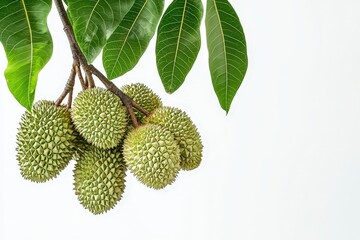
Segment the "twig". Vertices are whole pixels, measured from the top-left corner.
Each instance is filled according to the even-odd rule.
[[[59,97],[55,102],[56,107],[57,106],[61,106],[60,105],[66,96],[71,92],[71,95],[73,90],[75,80],[76,72],[74,66],[75,65],[73,65],[69,78],[62,93]]]
[[[85,72],[86,76],[86,77],[88,84],[89,88],[93,88],[95,87],[95,83],[93,78],[92,75],[91,71],[87,69],[86,68],[86,74]]]
[[[86,90],[87,89],[87,85],[83,77],[81,70],[79,66],[79,64],[75,64],[75,70],[80,82],[81,86],[82,86],[82,90]]]
[[[105,87],[119,97],[122,101],[126,107],[130,106],[135,108],[147,116],[151,115],[150,114],[149,112],[140,106],[135,102],[128,96],[119,89],[114,83],[110,81],[97,69],[92,65],[89,65],[89,67],[93,74],[103,83]]]
[[[70,109],[72,105],[73,92],[73,88],[69,91],[68,96],[67,108]]]
[[[131,103],[133,107],[140,111],[141,112],[146,116],[149,116],[150,114],[150,112],[149,112],[137,104],[136,102],[132,101],[132,103]]]

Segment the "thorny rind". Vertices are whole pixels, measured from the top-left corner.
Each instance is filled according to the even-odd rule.
[[[149,112],[144,109],[136,103],[128,96],[125,94],[113,83],[93,65],[89,65],[76,40],[73,29],[66,12],[63,4],[61,0],[55,0],[55,4],[60,17],[63,24],[64,28],[63,28],[67,36],[70,46],[74,60],[74,61],[69,79],[62,93],[55,103],[56,105],[60,105],[64,98],[68,95],[68,103],[67,107],[70,108],[71,107],[73,87],[74,87],[75,78],[77,75],[83,89],[91,88],[95,87],[93,76],[94,75],[101,81],[108,90],[112,92],[119,97],[123,104],[126,108],[129,114],[132,121],[134,127],[137,128],[138,126],[138,122],[133,111],[133,107],[135,108],[147,116],[149,116]],[[85,73],[85,82],[81,70],[81,67]]]

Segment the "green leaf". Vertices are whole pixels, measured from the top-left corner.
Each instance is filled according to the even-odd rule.
[[[93,62],[100,53],[102,49],[105,45],[107,40],[120,23],[123,18],[130,9],[134,2],[134,0],[67,0],[67,4],[68,6],[67,11],[73,27],[76,39],[78,42],[81,49],[89,63]]]
[[[196,59],[201,46],[200,25],[203,13],[203,8],[201,0],[174,0],[169,6],[163,16],[159,24],[156,48],[156,55],[158,71],[165,89],[169,93],[173,93],[181,86],[192,67]]]
[[[39,72],[44,67],[51,57],[52,53],[52,40],[47,25],[47,17],[51,8],[52,0],[2,0],[0,6],[0,38],[5,50],[8,62],[5,72],[5,76],[9,89],[20,104],[30,110],[34,99],[36,86]]]
[[[137,63],[145,51],[156,30],[156,27],[161,16],[164,6],[164,0],[136,0],[133,6],[123,19],[120,24],[109,39],[103,50],[103,64],[108,78],[113,79],[124,74],[133,68]]]
[[[206,18],[205,16],[207,41],[209,56],[209,65],[213,86],[221,106],[228,114],[232,100],[241,84],[246,72],[248,64],[245,36],[241,24],[237,15],[230,3],[226,0],[207,0]]]

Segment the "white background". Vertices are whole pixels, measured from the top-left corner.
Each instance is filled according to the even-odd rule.
[[[191,240],[296,240],[360,240],[360,26],[360,2],[356,0],[266,0],[231,0],[240,17],[247,37],[249,62],[248,72],[227,116],[220,108],[212,88],[207,62],[206,44],[204,40],[197,60],[184,85],[173,95],[167,95],[163,89],[156,70],[153,39],[148,50],[134,70],[114,82],[119,85],[135,82],[143,82],[155,90],[163,99],[165,104],[182,108],[190,115],[201,133],[204,145],[204,153],[202,165],[194,171],[180,173],[176,182],[163,190],[157,191],[146,188],[128,174],[127,187],[122,200],[114,209],[106,214],[95,216],[82,208],[74,194],[72,183],[72,172],[74,161],[56,180],[43,184],[37,184],[22,180],[15,156],[15,140],[19,119],[24,110],[9,94],[3,74],[0,80],[0,217],[0,240],[122,239]],[[36,99],[56,99],[62,90],[70,70],[71,56],[59,19],[54,8],[49,17],[49,25],[54,39],[54,51],[52,59],[39,76]],[[0,72],[4,72],[6,65],[5,52],[0,52]],[[101,66],[100,58],[95,65]]]

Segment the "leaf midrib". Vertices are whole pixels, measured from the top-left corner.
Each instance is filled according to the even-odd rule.
[[[117,54],[117,58],[114,64],[111,72],[109,76],[112,76],[116,65],[117,65],[120,56],[129,36],[129,35],[138,19],[147,3],[150,0],[146,0],[141,8],[139,12],[128,31],[126,36],[124,40],[124,44],[122,44],[121,48],[118,55]],[[131,12],[131,9],[130,10]]]
[[[227,108],[228,94],[228,75],[227,56],[226,49],[225,38],[223,30],[221,23],[220,17],[216,3],[216,0],[213,0],[214,4],[215,11],[219,22],[219,26],[220,28],[223,45],[224,50],[225,72],[225,90],[226,88],[225,95],[225,105]]]
[[[94,6],[90,14],[87,22],[85,28],[85,32],[84,30],[85,34],[89,25],[90,21],[90,19],[91,19],[94,12],[96,8],[99,3],[100,0],[98,0]]]
[[[30,90],[29,92],[31,85],[32,74],[33,60],[33,39],[31,26],[27,10],[24,0],[20,0],[22,1],[23,8],[25,13],[26,20],[28,25],[30,38],[30,69],[29,73],[28,90],[28,100],[30,106]]]
[[[185,0],[184,3],[184,10],[183,10],[181,22],[179,31],[177,43],[175,53],[174,62],[172,70],[170,86],[169,87],[170,91],[172,91],[172,87],[174,80],[174,75],[176,63],[179,49],[180,41],[182,33],[183,26],[185,13],[186,12],[187,4],[187,0]]]

